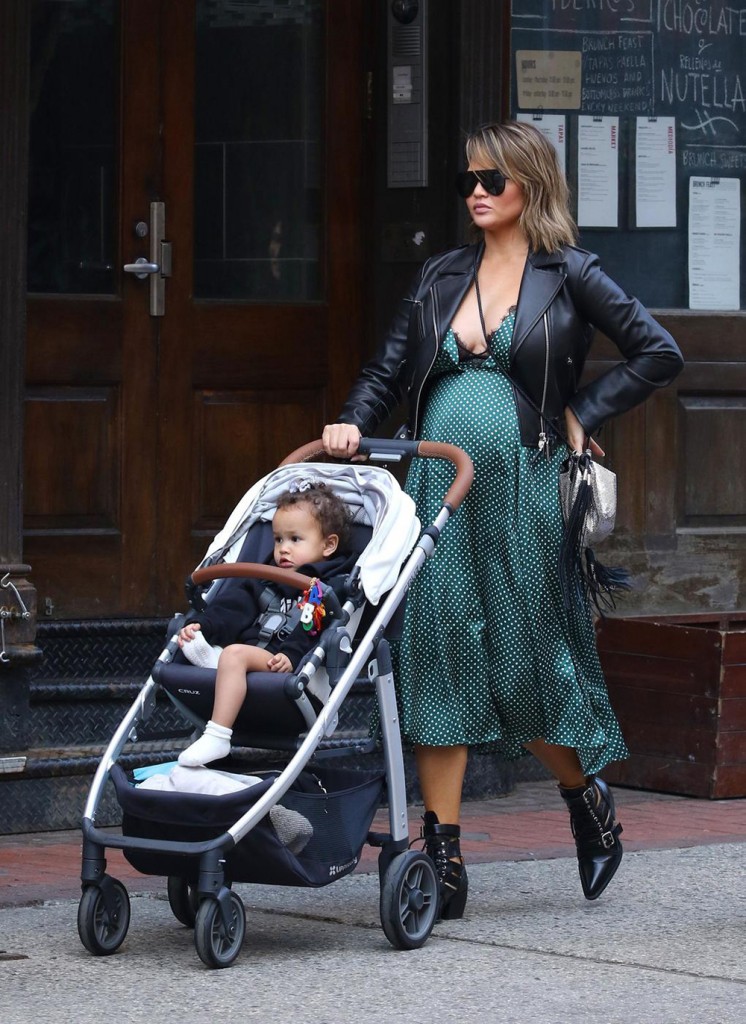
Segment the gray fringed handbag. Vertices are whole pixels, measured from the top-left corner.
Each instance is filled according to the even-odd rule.
[[[595,557],[593,547],[611,534],[615,525],[617,498],[616,474],[593,461],[590,450],[583,453],[573,452],[563,461],[559,476],[559,496],[565,527],[565,532],[560,552],[560,574],[566,606],[569,606],[573,591],[577,593],[579,588],[601,613],[614,607],[614,591],[630,588],[629,574],[623,568],[603,566]]]
[[[614,531],[617,501],[617,485],[616,476],[612,471],[593,461],[590,450],[583,453],[573,452],[562,464],[559,477],[559,488],[560,502],[565,523],[569,521],[575,504],[581,496],[581,490],[587,488],[587,501],[582,527],[582,543],[584,547],[592,547],[603,540]]]

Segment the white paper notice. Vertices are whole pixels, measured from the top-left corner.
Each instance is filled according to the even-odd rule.
[[[740,180],[736,178],[715,178],[691,177],[689,184],[689,230],[688,234],[689,304],[690,309],[712,309],[739,310],[740,252]]]
[[[676,227],[676,156],[675,117],[647,118],[638,116],[636,126],[636,227]]]
[[[618,149],[619,117],[596,117],[583,115],[578,117],[578,225],[586,227],[618,227]]]
[[[530,123],[538,130],[549,139],[557,151],[561,167],[566,174],[566,127],[564,115],[517,113],[517,120]]]

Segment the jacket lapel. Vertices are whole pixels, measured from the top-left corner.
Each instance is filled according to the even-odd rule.
[[[425,316],[431,316],[435,319],[424,324],[427,331],[437,323],[436,342],[439,342],[451,324],[468,290],[472,283],[475,257],[478,263],[481,256],[481,246],[470,245],[458,250],[452,260],[440,267],[436,278],[432,284],[432,295],[435,306],[434,310],[424,309]]]
[[[527,259],[520,288],[511,349],[511,360],[515,358],[516,353],[537,322],[541,318],[564,283],[567,275],[563,267],[564,259],[562,253],[531,252]]]

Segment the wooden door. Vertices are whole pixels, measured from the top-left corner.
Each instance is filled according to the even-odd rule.
[[[244,491],[295,446],[314,437],[337,406],[359,359],[361,267],[361,6],[352,0],[246,3],[224,0],[75,0],[63,5],[42,0],[34,4],[27,396],[25,475],[25,556],[32,565],[41,614],[59,618],[167,614],[183,605],[183,580]],[[162,310],[151,310],[151,280],[123,272],[123,266],[145,258],[165,269],[170,256],[170,275],[162,280]],[[151,248],[154,212],[163,214],[165,249]]]

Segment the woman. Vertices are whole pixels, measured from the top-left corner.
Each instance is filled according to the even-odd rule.
[[[401,305],[388,334],[353,387],[337,423],[325,427],[323,437],[328,454],[349,458],[356,452],[360,435],[370,435],[406,394],[409,404],[408,436],[456,443],[469,452],[476,466],[473,487],[408,594],[398,680],[403,735],[414,747],[425,809],[423,835],[440,877],[442,917],[461,917],[469,885],[459,847],[461,794],[469,747],[515,759],[529,750],[550,770],[569,809],[584,895],[597,899],[619,866],[622,850],[611,794],[596,772],[628,754],[608,698],[597,655],[591,611],[583,597],[567,609],[557,569],[564,527],[558,500],[558,472],[568,449],[604,454],[591,437],[605,421],[632,408],[675,377],[684,364],[674,340],[640,305],[602,272],[597,257],[573,246],[577,231],[569,212],[569,193],[552,145],[530,124],[509,122],[482,127],[466,139],[468,170],[457,177],[457,187],[482,240],[428,259]],[[424,522],[432,520],[448,482],[448,471],[440,460],[414,460],[406,485]],[[596,327],[616,344],[625,360],[590,383],[578,385]]]

